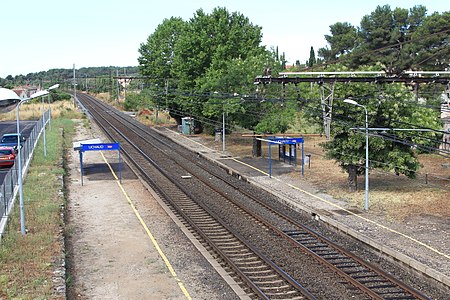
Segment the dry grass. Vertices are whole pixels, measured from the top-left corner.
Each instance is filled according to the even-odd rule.
[[[62,116],[69,118],[80,118],[81,114],[79,114],[73,105],[73,101],[59,101],[49,104],[45,102],[44,110],[48,110],[50,105],[52,118],[58,118]],[[26,103],[20,106],[19,112],[20,120],[38,120],[42,115],[42,103]],[[8,113],[0,114],[0,121],[12,120],[16,120],[16,109]]]
[[[156,119],[156,116],[153,111],[148,111],[146,110],[144,114],[144,111],[139,111],[135,119],[142,123],[151,126],[159,125],[157,126],[172,126],[176,125],[176,124],[175,120],[171,118],[169,114],[167,112],[161,111],[158,114],[158,119]],[[147,113],[150,112],[150,114]]]
[[[427,215],[450,218],[450,168],[444,168],[443,164],[450,163],[450,159],[435,155],[420,155],[420,161],[423,166],[419,171],[417,179],[412,179],[378,170],[371,170],[369,186],[370,208],[373,213],[383,214],[392,219],[403,221],[407,218],[419,215]],[[305,153],[311,154],[311,169],[306,166],[304,179],[299,171],[290,174],[293,178],[311,183],[323,192],[346,202],[351,206],[363,209],[365,196],[364,189],[364,176],[358,177],[358,191],[353,193],[348,192],[347,176],[335,161],[324,158],[324,152],[320,145],[326,139],[316,136],[305,136]],[[250,137],[243,137],[240,133],[227,136],[226,143],[226,148],[233,156],[248,157],[252,155],[252,142]],[[214,137],[202,135],[202,139],[211,147],[220,150],[222,142],[214,142]],[[267,145],[263,144],[263,156],[267,157]],[[278,159],[278,152],[273,150],[273,159]],[[425,176],[428,172],[428,185]]]

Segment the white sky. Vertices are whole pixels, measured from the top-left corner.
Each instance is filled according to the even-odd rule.
[[[1,5],[0,18],[0,26],[2,30],[0,48],[0,77],[12,76],[58,68],[71,69],[75,63],[76,68],[104,66],[137,66],[138,48],[164,19],[174,16],[189,20],[200,7],[209,14],[215,6],[225,7],[231,12],[237,11],[248,17],[253,24],[261,26],[263,34],[263,43],[268,48],[278,46],[280,53],[285,52],[288,62],[305,61],[309,58],[310,46],[314,47],[315,51],[326,45],[324,35],[329,33],[329,26],[337,22],[348,22],[355,26],[359,26],[361,18],[375,10],[377,5],[388,4],[392,7],[411,8],[416,5],[426,5],[429,14],[436,11],[441,13],[450,9],[449,0],[383,0],[324,0],[320,1],[298,0],[271,1],[267,0],[173,0],[169,1],[141,0],[78,0],[74,1],[40,0],[4,0]]]

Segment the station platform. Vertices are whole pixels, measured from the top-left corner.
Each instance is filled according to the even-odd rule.
[[[304,180],[299,180],[288,175],[295,171],[295,166],[272,160],[272,176],[269,175],[267,158],[233,157],[223,152],[206,147],[198,137],[183,135],[168,128],[159,128],[160,132],[209,160],[213,161],[237,177],[276,195],[289,206],[307,212],[316,220],[327,224],[371,246],[384,254],[441,283],[445,288],[450,290],[450,221],[444,229],[439,223],[434,224],[428,220],[426,224],[418,222],[399,223],[389,219],[379,214],[350,207],[346,202],[336,199],[322,192]]]

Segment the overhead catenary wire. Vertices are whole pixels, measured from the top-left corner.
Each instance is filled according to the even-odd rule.
[[[430,147],[423,147],[420,145],[415,144],[410,141],[404,139],[400,139],[392,135],[388,135],[382,136],[378,134],[369,134],[372,136],[380,137],[410,146],[414,146],[420,148],[426,152],[433,152],[440,151],[440,149]],[[394,169],[400,170],[402,169],[409,172],[413,172],[416,174],[420,174],[420,172],[412,170],[402,166],[397,166],[386,162],[370,161],[372,169],[375,164],[388,166]],[[217,126],[221,125],[221,121],[216,120],[193,114],[190,115],[195,117],[204,123],[213,126]],[[250,102],[260,102],[263,100],[269,102],[276,103],[281,102],[276,98],[261,98],[256,95],[248,96]],[[335,115],[333,121],[344,123],[349,128],[353,124],[347,120],[354,121],[354,119],[347,116],[343,116]],[[309,103],[317,101],[316,99],[306,99],[284,99],[284,101],[300,102]],[[213,95],[215,98],[236,97],[236,94],[227,93],[221,94],[217,93]],[[169,111],[180,116],[186,115],[186,113],[180,110],[170,109],[169,107]],[[258,111],[247,110],[246,113],[258,116],[265,115]],[[194,93],[179,93],[179,91],[173,91],[172,95],[178,95],[190,96]],[[317,116],[321,116],[321,108],[309,108],[316,111]],[[232,130],[238,128],[230,124],[226,124],[227,129]],[[199,95],[203,97],[211,95],[210,93],[197,93],[194,95]],[[432,174],[427,174],[427,176],[434,177],[439,179],[448,180]],[[340,120],[339,117],[345,117],[346,121]],[[439,154],[442,156],[449,157],[444,154]],[[222,102],[218,102],[215,104],[219,104]],[[441,186],[435,186],[441,188]]]
[[[297,97],[297,99],[293,99],[283,98],[285,99],[264,97],[254,94],[243,94],[215,92],[214,93],[208,92],[195,92],[181,91],[176,89],[166,90],[162,91],[162,90],[154,92],[154,96],[167,95],[175,96],[198,97],[212,99],[218,99],[218,102],[210,102],[207,104],[218,105],[222,105],[226,99],[239,98],[245,103],[258,102],[285,103],[291,101],[296,103],[301,102],[306,104],[316,100],[304,99]],[[444,155],[448,154],[447,151],[436,148],[418,144],[401,137],[394,135],[386,135],[384,138],[397,142],[414,147],[426,152],[431,151],[443,152]],[[202,122],[215,127],[223,123],[220,121],[206,118],[202,116],[195,116]],[[417,134],[408,136],[410,139],[414,138],[427,140],[434,143],[446,143],[446,142],[421,135],[416,133]],[[252,111],[247,109],[245,113],[255,116],[264,116],[265,112],[261,113],[260,111]],[[421,128],[420,125],[402,122],[416,128]],[[435,133],[447,133],[441,130],[432,129]],[[338,117],[345,117],[334,114],[333,120],[337,121]],[[321,108],[313,108],[309,107],[309,109],[316,110],[321,113]],[[231,124],[226,124],[228,130],[233,128]],[[178,111],[179,116],[187,114],[180,111]],[[199,101],[198,104],[202,105],[205,103]],[[389,120],[392,122],[401,122],[394,120]],[[376,126],[371,124],[371,126]]]

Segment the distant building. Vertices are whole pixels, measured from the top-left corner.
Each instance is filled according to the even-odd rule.
[[[21,100],[23,100],[27,98],[28,98],[27,90],[21,89],[13,89],[14,92],[18,95]]]
[[[23,100],[29,98],[30,96],[40,90],[40,88],[33,86],[27,85],[23,85],[25,86],[20,86],[12,90]]]

